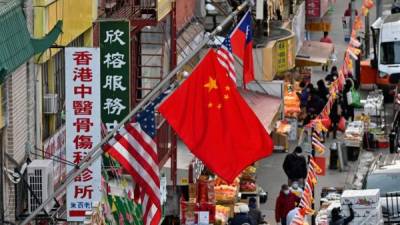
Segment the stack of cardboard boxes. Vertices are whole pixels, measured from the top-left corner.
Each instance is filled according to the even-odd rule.
[[[351,215],[350,214],[349,205],[351,204],[354,211],[354,218],[349,225],[378,225],[383,224],[383,219],[380,201],[380,189],[369,189],[367,190],[348,190],[344,191],[341,197],[341,207],[343,215],[347,217]]]

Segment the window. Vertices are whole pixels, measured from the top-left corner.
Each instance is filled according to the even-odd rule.
[[[44,115],[43,128],[43,138],[46,139],[52,135],[51,130],[57,131],[64,123],[63,115],[65,110],[64,106],[65,102],[65,52],[63,48],[59,52],[52,57],[52,60],[47,62],[42,65],[43,79],[43,96],[50,92],[48,87],[52,86],[54,87],[54,91],[58,96],[58,112],[55,116],[55,126],[54,128],[49,119],[51,115]],[[70,43],[67,47],[80,47],[84,46],[84,39],[82,34]],[[53,68],[53,72],[54,73],[50,74],[49,67]],[[49,64],[53,62],[53,66]],[[50,81],[55,82],[50,84]]]
[[[385,42],[381,43],[380,61],[382,61],[379,63],[385,65],[390,64],[400,64],[400,41],[395,41],[397,42]]]

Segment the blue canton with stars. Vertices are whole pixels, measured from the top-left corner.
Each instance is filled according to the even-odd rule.
[[[150,137],[154,139],[156,132],[155,110],[155,108],[167,95],[166,91],[165,92],[161,94],[144,109],[140,111],[137,114],[135,118],[136,122],[138,122],[140,125],[143,131],[145,131]]]
[[[230,34],[228,34],[225,39],[222,43],[221,45],[225,47],[231,54],[232,52],[232,48],[231,43]]]

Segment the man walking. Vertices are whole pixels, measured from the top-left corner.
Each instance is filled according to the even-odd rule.
[[[303,182],[307,175],[307,163],[305,158],[302,154],[302,148],[298,145],[293,152],[287,155],[284,161],[283,165],[283,169],[288,178],[288,184],[291,185],[293,181],[298,181],[301,185],[305,184]]]

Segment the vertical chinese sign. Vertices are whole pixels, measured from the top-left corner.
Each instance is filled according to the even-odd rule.
[[[66,159],[77,164],[90,152],[95,145],[101,141],[100,94],[100,60],[99,49],[91,48],[65,48],[66,77],[65,75],[66,85],[66,147],[67,151],[66,155]],[[101,159],[98,159],[78,176],[74,180],[67,188],[67,221],[84,221],[85,211],[91,210],[93,201],[99,201],[101,197]],[[67,172],[72,170],[73,166],[67,166]]]
[[[100,23],[100,46],[101,68],[101,103],[102,107],[101,112],[101,118],[109,132],[124,118],[126,117],[130,109],[130,78],[129,74],[130,70],[130,26],[128,21],[105,21]]]
[[[277,72],[280,73],[286,71],[287,65],[288,44],[286,40],[282,40],[277,43]]]

